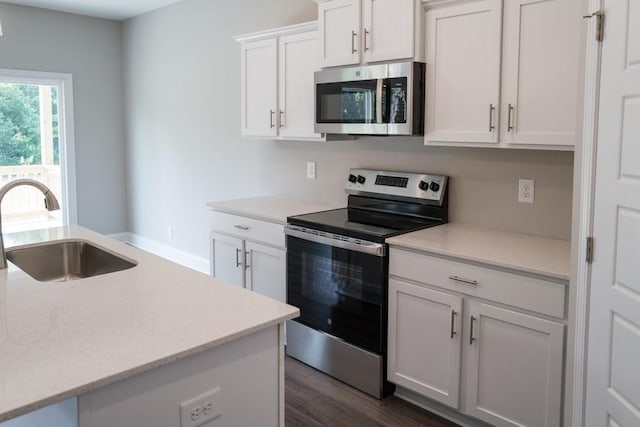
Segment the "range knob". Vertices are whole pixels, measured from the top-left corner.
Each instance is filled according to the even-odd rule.
[[[440,188],[440,184],[439,184],[436,182],[432,182],[431,181],[430,188],[433,192],[438,192]]]
[[[348,181],[352,183],[354,183],[358,180],[357,179],[356,175],[350,174],[348,178]]]
[[[360,175],[358,175],[357,180],[357,182],[360,184],[364,184],[366,180],[366,178],[364,176]]]
[[[424,181],[420,181],[419,185],[419,189],[425,191],[429,190],[429,183]]]

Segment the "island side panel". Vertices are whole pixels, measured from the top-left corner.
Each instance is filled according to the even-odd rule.
[[[218,401],[221,416],[205,424],[209,427],[230,426],[278,426],[283,424],[281,402],[283,379],[280,324],[239,339],[131,377],[80,396],[78,400],[78,427],[142,426],[169,427],[181,426],[180,404],[204,393],[220,388]]]

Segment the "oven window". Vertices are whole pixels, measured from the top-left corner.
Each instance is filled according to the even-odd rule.
[[[361,253],[312,242],[289,236],[287,240],[287,273],[288,303],[300,308],[301,317],[296,320],[313,328],[324,331],[354,344],[376,352],[381,352],[383,337],[383,313],[382,309],[385,299],[384,292],[386,280],[386,258]]]
[[[336,83],[318,84],[316,87],[317,106],[316,111],[318,123],[376,123],[376,91],[377,80],[367,80],[365,81],[343,82]]]

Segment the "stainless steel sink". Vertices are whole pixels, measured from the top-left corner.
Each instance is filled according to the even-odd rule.
[[[46,282],[65,282],[130,269],[137,265],[136,261],[129,260],[93,245],[87,241],[79,240],[64,240],[26,247],[7,250],[7,259],[36,280]]]

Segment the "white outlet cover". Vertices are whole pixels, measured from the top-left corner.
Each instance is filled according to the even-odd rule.
[[[180,427],[197,427],[221,416],[221,408],[220,387],[204,393],[193,398],[180,403],[180,416],[181,422]]]
[[[518,201],[522,203],[534,203],[535,184],[534,180],[530,179],[519,179]]]
[[[307,162],[307,178],[310,179],[316,179],[316,162],[309,161],[311,162]]]

